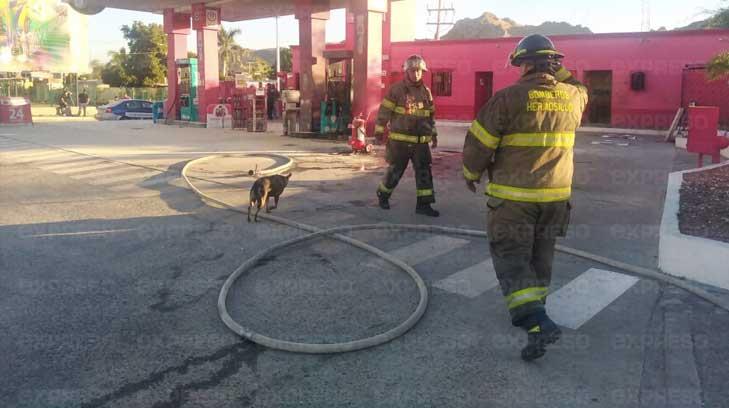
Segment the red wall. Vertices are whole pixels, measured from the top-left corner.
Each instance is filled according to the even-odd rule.
[[[726,78],[719,79],[714,81],[709,81],[705,69],[693,69],[684,71],[682,98],[682,106],[687,107],[693,101],[699,106],[716,106],[720,108],[720,126],[725,129],[729,128],[729,83]]]
[[[697,31],[580,35],[551,37],[558,49],[566,54],[565,64],[571,71],[577,71],[577,77],[583,81],[585,71],[600,70],[612,70],[612,125],[616,127],[639,128],[668,128],[681,102],[683,70],[686,65],[704,64],[714,55],[729,48],[729,30],[703,30]],[[495,92],[515,82],[518,78],[518,70],[507,65],[508,56],[520,38],[504,38],[485,40],[424,41],[393,43],[391,59],[395,68],[410,55],[416,53],[423,55],[431,71],[448,70],[453,72],[451,97],[436,97],[437,114],[440,119],[464,120],[469,121],[473,119],[475,92],[475,72],[493,72],[493,87]],[[630,87],[630,74],[636,71],[646,72],[646,90],[633,92]],[[294,70],[298,62],[298,51],[294,49]],[[430,75],[426,79],[430,84]]]

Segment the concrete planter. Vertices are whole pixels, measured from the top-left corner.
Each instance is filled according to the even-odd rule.
[[[668,274],[723,288],[729,290],[729,243],[692,236],[682,234],[679,229],[678,215],[680,207],[680,189],[683,182],[683,174],[716,168],[729,165],[729,163],[716,165],[687,171],[671,173],[669,177],[664,209],[660,231],[659,254],[659,266],[661,270]]]

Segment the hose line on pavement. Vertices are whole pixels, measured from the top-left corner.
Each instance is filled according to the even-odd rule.
[[[411,266],[371,245],[341,234],[347,232],[382,229],[391,230],[401,230],[482,238],[488,238],[484,231],[429,225],[383,224],[350,225],[327,229],[323,229],[268,214],[259,214],[260,218],[311,233],[284,242],[262,251],[242,264],[226,279],[219,293],[217,306],[219,315],[224,324],[238,335],[258,344],[275,349],[298,353],[323,354],[348,352],[373,347],[390,341],[404,334],[416,324],[424,314],[428,304],[428,291],[424,280]],[[256,266],[259,261],[284,248],[309,240],[325,236],[343,242],[373,254],[404,271],[415,283],[420,298],[415,309],[408,318],[397,326],[383,333],[367,338],[347,342],[322,344],[293,342],[272,338],[256,332],[239,324],[230,316],[227,306],[227,300],[231,287],[242,275]],[[729,302],[683,280],[658,271],[629,264],[557,244],[557,251],[619,269],[646,278],[673,285],[689,292],[717,306],[729,311]],[[181,175],[192,191],[202,199],[236,212],[245,213],[243,210],[208,195],[195,186],[187,175],[188,169],[195,164],[216,156],[208,156],[189,161],[182,170]]]

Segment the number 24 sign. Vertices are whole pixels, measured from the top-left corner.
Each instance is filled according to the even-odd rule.
[[[20,108],[11,108],[13,107],[9,108],[9,118],[11,122],[20,122],[24,121],[24,111],[22,107]]]

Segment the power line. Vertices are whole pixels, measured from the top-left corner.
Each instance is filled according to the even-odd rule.
[[[443,4],[443,0],[437,0],[435,7],[432,7],[430,2],[427,8],[429,18],[435,13],[435,21],[429,21],[425,24],[436,27],[435,32],[434,39],[439,41],[441,32],[441,26],[453,26],[454,24],[455,9],[452,0],[448,6]]]

